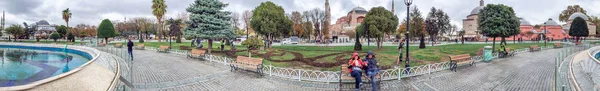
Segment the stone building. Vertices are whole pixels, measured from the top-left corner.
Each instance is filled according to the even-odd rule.
[[[48,38],[48,36],[52,33],[56,31],[55,27],[51,25],[45,20],[41,20],[41,21],[36,22],[34,26],[35,27],[36,27],[34,35],[35,37],[44,38]]]
[[[484,7],[484,2],[485,1],[481,0],[478,6],[471,10],[470,14],[468,15],[467,15],[466,19],[463,19],[463,29],[465,32],[464,38],[466,38],[470,40],[477,40],[482,36],[477,33],[478,30],[479,32],[478,25],[478,14]]]

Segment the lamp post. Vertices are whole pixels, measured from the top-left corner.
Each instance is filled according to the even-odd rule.
[[[410,5],[411,5],[413,0],[404,0],[404,2],[407,7],[407,22],[406,20],[407,24],[406,31],[405,37],[406,35],[406,60],[405,67],[408,68],[410,67],[409,52],[409,42],[410,44],[409,39],[410,41],[409,36],[409,29],[410,23],[409,25],[410,17],[409,13],[410,11]],[[402,56],[401,54],[400,56]]]
[[[544,37],[543,35],[544,42],[544,46],[548,46],[546,44],[547,40],[546,37],[547,39],[546,35],[547,27],[546,28],[546,24],[545,22],[543,26],[544,28],[543,33]]]

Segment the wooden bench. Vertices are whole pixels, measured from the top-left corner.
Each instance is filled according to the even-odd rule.
[[[158,46],[160,47],[156,50],[159,52],[161,52],[165,53],[169,52],[169,46],[165,46],[161,45],[162,46]]]
[[[231,66],[231,71],[234,71],[241,68],[247,70],[256,72],[261,76],[263,76],[263,59],[258,58],[254,58],[241,56],[237,56],[236,61],[232,62],[231,61],[230,68]]]
[[[189,53],[187,57],[190,58],[200,58],[205,56],[206,50],[198,49],[192,49],[190,53]]]
[[[114,47],[117,48],[122,48],[123,46],[123,44],[115,44]]]
[[[560,44],[562,43],[554,43],[554,48],[561,48],[564,47]]]
[[[537,45],[531,45],[530,48],[530,52],[539,51],[540,51],[540,47]]]
[[[182,50],[192,50],[192,48],[188,46],[179,46],[179,49]]]
[[[458,65],[465,64],[469,64],[471,66],[475,65],[473,60],[471,60],[471,58],[470,54],[460,54],[462,55],[457,55],[449,56],[451,66],[451,70],[454,70],[456,73],[456,69]]]
[[[343,64],[341,65],[339,85],[340,90],[354,90],[355,88],[355,84],[354,86],[355,81],[354,77],[351,76],[351,73],[349,68],[347,67],[350,65],[346,64]],[[360,88],[362,89],[364,88],[369,89],[373,88],[369,85],[371,85],[371,79],[366,75],[366,71],[364,69],[362,73],[361,79],[363,82],[363,86],[362,84]],[[378,87],[376,88],[380,89],[381,85],[381,78],[380,74],[377,74],[376,77],[377,81],[376,83]]]
[[[101,43],[97,46],[103,47],[107,44],[104,43]]]
[[[140,50],[144,50],[145,49],[145,45],[143,44],[139,44],[133,48],[136,48],[134,49]]]

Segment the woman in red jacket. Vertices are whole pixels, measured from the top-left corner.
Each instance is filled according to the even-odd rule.
[[[356,82],[355,85],[355,89],[358,90],[359,90],[360,85],[362,82],[361,78],[362,74],[362,68],[365,64],[362,61],[358,55],[358,53],[354,52],[356,53],[353,53],[351,60],[350,59],[348,64],[350,65],[349,71],[350,69],[351,75],[351,76],[355,78]]]

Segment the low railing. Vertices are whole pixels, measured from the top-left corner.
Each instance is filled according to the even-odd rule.
[[[102,55],[104,55],[108,62],[114,62],[118,64],[118,69],[116,70],[120,71],[116,78],[114,83],[116,83],[115,86],[111,87],[110,91],[125,91],[129,90],[129,91],[133,90],[134,86],[133,88],[131,84],[133,78],[132,73],[132,67],[133,63],[131,59],[131,57],[128,53],[126,49],[121,48],[105,47],[94,47],[98,50],[102,51]]]
[[[322,71],[301,69],[287,68],[273,66],[269,64],[263,64],[263,69],[266,75],[302,81],[327,82],[338,82],[340,78],[341,73],[338,71]],[[439,62],[441,63],[436,63],[418,66],[409,67],[407,68],[403,67],[399,67],[385,70],[381,70],[380,73],[382,80],[397,80],[408,77],[417,76],[425,74],[431,74],[431,73],[450,69],[450,62]],[[203,58],[205,60],[217,63],[228,66],[230,62],[235,61],[235,58],[229,58],[229,57],[206,54]],[[188,54],[189,52],[185,50],[181,50],[171,49],[170,52],[175,54],[184,55]],[[529,48],[522,48],[524,49],[519,49],[512,51],[514,54],[518,54],[526,52],[529,52]],[[476,62],[483,62],[483,56],[472,56],[471,59]],[[540,46],[541,50],[551,49],[555,47],[552,46]],[[499,53],[493,53],[491,58],[499,58]],[[147,50],[155,50],[158,48],[152,47],[146,47]]]
[[[555,91],[569,91],[573,90],[577,91],[581,91],[581,89],[577,83],[573,74],[572,66],[573,58],[578,53],[584,50],[586,50],[597,45],[593,44],[589,44],[585,43],[582,45],[578,45],[574,47],[569,47],[563,48],[563,50],[559,52],[557,56],[555,57],[555,61],[554,88]]]

